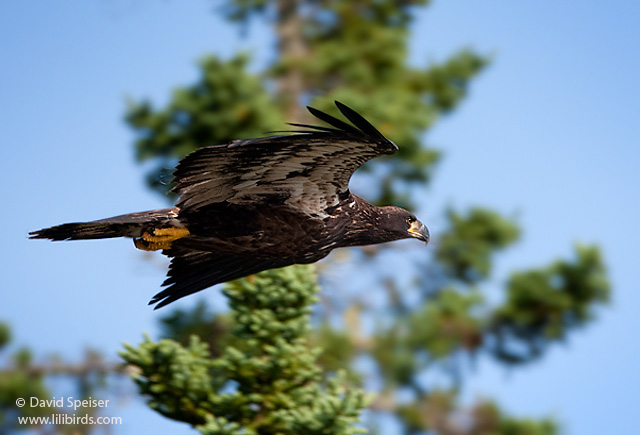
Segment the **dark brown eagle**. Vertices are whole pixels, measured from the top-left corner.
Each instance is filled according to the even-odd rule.
[[[309,112],[332,127],[290,124],[303,130],[289,132],[285,135],[233,141],[227,144],[200,148],[180,161],[174,173],[174,190],[179,196],[176,207],[130,214],[89,222],[64,224],[29,233],[35,239],[68,240],[132,237],[136,247],[143,250],[160,250],[172,259],[164,287],[150,302],[156,309],[210,286],[273,268],[316,262],[329,254],[334,248],[375,244],[412,237],[429,243],[429,231],[411,212],[394,206],[377,207],[352,194],[348,187],[351,176],[364,162],[381,155],[395,153],[399,148],[360,115],[343,104],[336,102],[338,109],[353,125],[310,107]]]

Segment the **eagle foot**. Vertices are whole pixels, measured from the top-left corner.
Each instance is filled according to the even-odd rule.
[[[147,251],[152,251],[170,249],[173,241],[177,240],[189,234],[189,231],[185,228],[157,228],[153,230],[153,235],[145,231],[140,238],[134,239],[134,244],[136,248]]]
[[[158,243],[167,242],[171,242],[186,236],[190,232],[185,228],[178,228],[173,227],[169,228],[157,228],[153,230],[153,234],[149,234],[147,231],[142,234],[142,240],[149,242]]]
[[[140,238],[134,239],[134,244],[136,248],[145,251],[154,251],[161,250],[170,249],[172,245],[172,242],[148,242]]]

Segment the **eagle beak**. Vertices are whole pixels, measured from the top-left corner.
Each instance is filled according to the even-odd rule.
[[[411,237],[413,237],[423,241],[428,244],[430,239],[430,235],[429,231],[426,226],[419,221],[415,220],[417,221],[412,222],[410,228],[407,230]]]

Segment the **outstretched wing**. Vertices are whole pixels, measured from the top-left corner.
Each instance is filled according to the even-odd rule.
[[[167,287],[154,296],[149,304],[156,304],[154,309],[160,308],[179,299],[217,284],[229,281],[268,269],[287,266],[294,263],[292,261],[277,259],[258,259],[239,255],[231,256],[179,247],[179,245],[162,253],[172,258],[167,278],[162,285]]]
[[[224,202],[235,204],[260,203],[285,204],[311,216],[324,217],[326,208],[337,205],[348,193],[349,180],[354,171],[368,160],[381,155],[394,153],[399,148],[355,111],[336,101],[337,108],[353,125],[347,123],[318,110],[308,107],[309,112],[332,127],[290,124],[304,129],[287,135],[235,141],[228,144],[201,148],[184,158],[179,164],[174,174],[176,185],[174,189],[180,196],[177,205],[184,213],[210,204]]]

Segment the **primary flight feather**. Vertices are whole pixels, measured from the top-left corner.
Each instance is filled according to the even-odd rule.
[[[429,243],[429,231],[411,212],[393,206],[381,207],[373,206],[349,191],[349,181],[354,171],[367,161],[378,156],[396,152],[399,148],[355,111],[336,101],[336,106],[351,124],[310,107],[309,112],[331,127],[302,124],[290,124],[303,129],[285,135],[233,141],[227,144],[200,148],[181,160],[174,173],[175,188],[179,198],[174,208],[128,214],[91,222],[63,224],[30,233],[31,238],[67,240],[131,237],[137,249],[161,251],[172,259],[164,289],[149,302],[157,309],[183,297],[214,285],[269,269],[318,261],[337,247],[369,245],[413,237]]]

